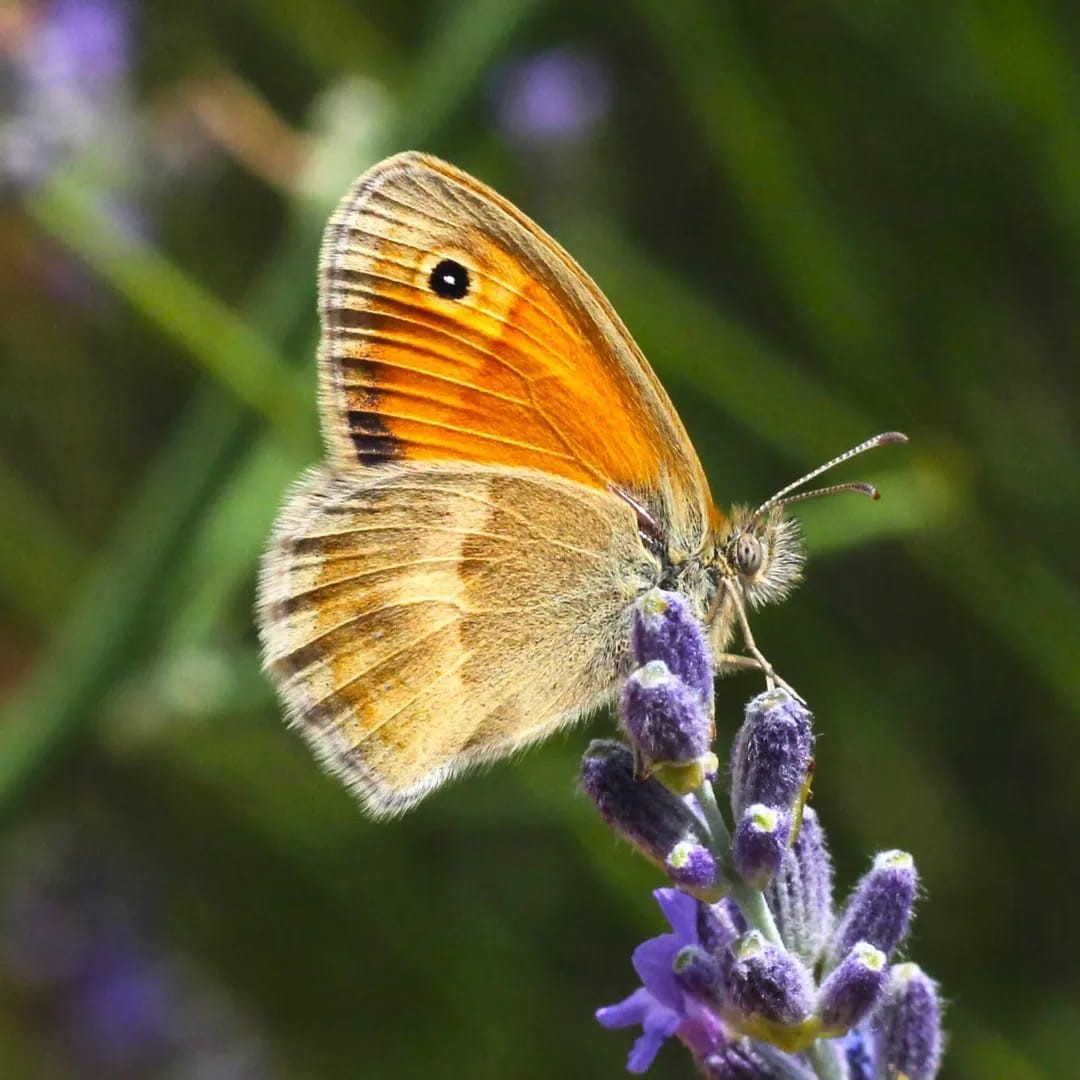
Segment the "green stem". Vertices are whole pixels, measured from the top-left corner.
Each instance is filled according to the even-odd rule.
[[[732,883],[731,894],[752,929],[759,931],[769,943],[781,949],[785,947],[772,914],[761,892],[735,878]]]
[[[712,785],[706,779],[694,794],[702,810],[713,841],[712,846],[713,853],[723,864],[725,868],[730,867],[731,857],[731,834],[717,802]]]
[[[833,1050],[825,1040],[818,1040],[805,1051],[807,1057],[817,1077],[821,1080],[844,1080],[845,1073]]]

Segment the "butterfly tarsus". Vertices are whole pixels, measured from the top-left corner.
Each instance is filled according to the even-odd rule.
[[[727,591],[732,599],[747,656],[735,654],[724,654],[720,659],[722,663],[744,668],[754,668],[764,673],[767,689],[771,691],[778,687],[784,690],[802,704],[806,705],[805,699],[788,683],[777,675],[771,664],[757,646],[750,627],[742,597],[737,587],[728,582]]]

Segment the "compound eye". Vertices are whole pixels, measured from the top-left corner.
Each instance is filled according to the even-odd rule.
[[[760,540],[752,534],[746,533],[739,537],[736,547],[735,554],[736,563],[741,574],[748,577],[754,575],[760,568],[763,557],[763,550]]]

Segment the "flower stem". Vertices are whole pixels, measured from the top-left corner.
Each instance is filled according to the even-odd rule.
[[[844,1080],[845,1072],[835,1053],[827,1041],[823,1040],[818,1040],[809,1047],[805,1053],[817,1077],[821,1080]]]
[[[781,949],[785,948],[774,919],[762,893],[740,880],[733,880],[731,894],[750,927],[760,932],[769,943]]]
[[[731,851],[731,833],[718,805],[712,785],[706,779],[694,793],[702,810],[713,841],[713,854],[721,860],[725,866],[730,865]]]

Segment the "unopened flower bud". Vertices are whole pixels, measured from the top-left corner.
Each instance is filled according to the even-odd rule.
[[[833,938],[830,950],[830,958],[833,965],[840,962],[857,942],[864,940],[889,955],[904,938],[908,930],[917,888],[917,875],[912,857],[906,852],[893,850],[878,854],[870,871],[861,879],[847,904]]]
[[[656,660],[663,661],[671,672],[696,692],[711,720],[713,708],[713,670],[710,650],[700,622],[683,596],[679,593],[654,589],[641,597],[635,606],[632,624],[632,646],[637,665],[644,665]]]
[[[881,995],[887,978],[887,958],[884,952],[865,942],[858,942],[826,979],[820,988],[815,1011],[821,1022],[823,1037],[833,1037],[842,1035],[869,1014]]]
[[[736,819],[740,818],[747,806],[758,803],[790,810],[804,785],[810,762],[812,742],[811,714],[791,694],[779,689],[762,693],[749,703],[744,722],[737,734],[732,757],[732,806]]]
[[[709,748],[713,734],[713,723],[710,713],[697,691],[672,672],[663,660],[653,660],[633,672],[625,682],[620,709],[624,728],[632,741],[647,774],[657,774],[660,780],[681,794],[696,790],[709,773],[715,773],[718,761]]]
[[[675,955],[672,967],[676,982],[686,992],[703,1001],[715,1001],[720,989],[720,967],[716,959],[702,948],[695,945],[686,945]]]
[[[790,817],[785,811],[760,804],[752,804],[745,809],[734,833],[732,848],[732,856],[735,868],[741,877],[754,888],[763,890],[779,869],[786,851],[790,832]]]
[[[708,902],[718,900],[726,891],[726,886],[713,855],[707,847],[692,840],[683,840],[674,846],[665,858],[665,867],[672,882],[693,895]]]
[[[704,948],[714,956],[726,959],[730,958],[730,946],[748,930],[745,918],[735,902],[728,897],[716,903],[699,905],[697,916],[697,928],[698,938]]]
[[[826,946],[833,929],[832,886],[832,868],[823,833],[816,813],[812,807],[804,807],[800,829],[794,842],[784,854],[780,869],[767,888],[765,896],[786,947],[800,957],[807,966],[813,968]]]
[[[700,1071],[707,1080],[771,1080],[779,1074],[775,1069],[748,1040],[738,1040],[719,1047],[700,1062]],[[813,1075],[808,1071],[802,1070],[797,1060],[782,1054],[786,1068],[783,1076],[797,1078],[804,1076],[811,1080]]]
[[[648,858],[662,866],[669,853],[684,841],[701,847],[701,825],[686,802],[654,779],[639,779],[635,774],[633,755],[629,748],[614,740],[594,740],[586,751],[582,764],[582,785],[597,807],[606,823]]]
[[[884,1001],[875,1014],[875,1032],[876,1056],[880,1075],[892,1077],[904,1076],[911,1080],[933,1080],[940,1066],[943,1044],[940,1004],[935,983],[914,963],[905,963],[894,966],[890,971]]]
[[[750,931],[734,947],[734,961],[725,975],[726,1001],[747,1021],[764,1020],[770,1024],[790,1026],[800,1024],[809,1016],[812,1005],[813,985],[809,972],[795,957],[771,944],[757,931]],[[752,1027],[746,1027],[747,1032],[753,1034]]]

